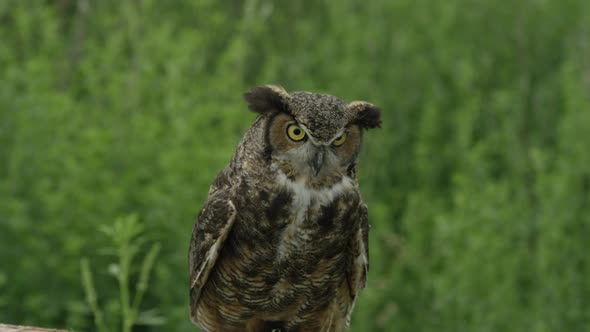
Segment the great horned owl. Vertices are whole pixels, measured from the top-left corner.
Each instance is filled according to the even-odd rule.
[[[278,86],[259,86],[251,89],[245,96],[251,110],[260,114],[241,141],[231,161],[212,183],[207,199],[194,225],[189,252],[190,286],[190,318],[205,331],[305,332],[316,331],[343,331],[348,325],[352,310],[360,290],[364,288],[368,266],[368,230],[367,209],[359,192],[356,171],[363,130],[380,126],[380,109],[366,102],[353,102],[348,104],[333,96],[306,92],[287,92]]]

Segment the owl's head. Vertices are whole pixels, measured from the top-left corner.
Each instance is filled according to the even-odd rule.
[[[355,179],[357,157],[361,146],[362,130],[379,127],[381,123],[379,109],[370,103],[359,101],[347,103],[331,95],[303,92],[295,92],[289,93],[279,86],[259,86],[252,89],[244,95],[251,110],[261,114],[264,119],[265,156],[270,163],[292,180],[301,180],[312,186],[319,186],[336,183],[346,175]]]

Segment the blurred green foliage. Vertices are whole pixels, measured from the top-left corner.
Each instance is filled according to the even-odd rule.
[[[125,1],[105,0],[0,0],[0,322],[92,330],[94,322],[80,279],[80,258],[90,258],[98,304],[104,306],[119,298],[117,283],[106,268],[113,258],[101,252],[113,244],[99,230],[122,217],[136,214],[151,241],[162,245],[142,306],[166,319],[160,327],[139,327],[138,331],[193,331],[188,318],[187,248],[192,225],[216,173],[226,164],[255,115],[247,111],[241,96],[251,85],[279,83],[289,90],[306,90],[330,93],[348,100],[368,100],[383,108],[384,128],[367,133],[360,165],[361,188],[370,209],[371,235],[371,266],[367,289],[362,293],[352,321],[353,331],[586,331],[590,323],[590,25],[590,1],[580,0],[480,0],[271,1],[263,0]]]
[[[163,320],[151,311],[141,311],[141,303],[144,295],[149,285],[149,279],[151,271],[160,248],[160,244],[153,244],[143,259],[137,274],[138,279],[133,288],[130,284],[134,263],[138,258],[138,254],[142,252],[145,239],[142,234],[143,226],[139,223],[136,215],[131,215],[117,219],[112,226],[102,226],[101,231],[111,240],[112,248],[103,251],[118,259],[108,266],[108,271],[117,279],[119,288],[119,301],[110,301],[105,307],[111,310],[105,314],[97,299],[97,292],[94,282],[90,264],[87,258],[83,258],[80,263],[82,280],[88,304],[94,317],[95,327],[98,332],[109,332],[114,331],[131,332],[134,325],[161,325]]]

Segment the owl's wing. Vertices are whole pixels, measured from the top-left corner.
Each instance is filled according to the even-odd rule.
[[[227,237],[236,218],[236,209],[228,195],[227,190],[219,190],[211,195],[201,210],[193,229],[189,252],[190,290],[190,297],[191,317],[195,317],[194,316],[201,291],[206,282],[211,271],[221,251],[224,242]]]
[[[352,261],[349,267],[347,278],[352,303],[348,311],[348,319],[349,319],[359,292],[365,287],[367,274],[369,266],[368,257],[369,259],[368,236],[369,227],[368,220],[368,211],[365,204],[361,203],[359,210],[359,227],[351,240],[352,258],[351,256]]]

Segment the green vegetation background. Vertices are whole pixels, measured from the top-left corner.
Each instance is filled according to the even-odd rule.
[[[114,316],[120,309],[113,257],[104,253],[112,244],[101,228],[120,218],[138,218],[145,230],[145,242],[162,244],[141,309],[165,320],[161,326],[137,326],[135,331],[193,331],[187,312],[187,249],[191,228],[214,175],[223,167],[255,115],[247,110],[241,94],[253,85],[276,83],[290,90],[309,90],[334,94],[348,100],[368,100],[383,108],[383,129],[367,132],[360,168],[361,188],[370,209],[371,268],[367,288],[362,294],[353,318],[352,331],[589,331],[590,312],[590,0],[470,1],[466,0],[278,1],[256,0],[135,1],[97,0],[0,0],[0,321],[91,331],[94,327],[81,282],[80,259],[88,256],[94,275],[99,305]]]

